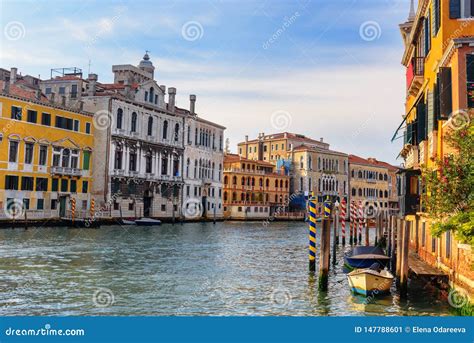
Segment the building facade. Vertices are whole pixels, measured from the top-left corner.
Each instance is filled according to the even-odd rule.
[[[224,153],[223,149],[224,127],[198,117],[195,112],[196,95],[190,95],[190,110],[185,115],[185,137],[184,160],[184,172],[183,211],[186,218],[192,219],[204,217],[210,219],[216,218],[217,219],[223,218],[224,209],[223,202],[223,175]]]
[[[361,201],[363,205],[373,209],[373,214],[384,212],[394,214],[398,211],[398,198],[396,190],[396,171],[399,169],[385,162],[379,161],[374,158],[369,158],[365,159],[355,155],[349,155],[350,187],[349,202],[353,201],[358,205]]]
[[[474,291],[474,273],[471,268],[473,261],[471,248],[456,241],[450,231],[446,232],[438,238],[430,233],[431,222],[429,216],[423,209],[422,196],[423,189],[420,184],[421,167],[435,167],[436,160],[445,156],[448,150],[445,139],[448,132],[457,125],[452,121],[455,114],[470,114],[474,105],[474,4],[470,1],[461,1],[419,0],[416,10],[413,4],[407,21],[399,26],[405,46],[402,63],[406,69],[406,97],[404,118],[394,136],[403,128],[403,144],[400,154],[405,162],[405,169],[399,172],[400,213],[410,224],[410,244],[422,259],[446,272],[454,284]]]
[[[264,219],[268,218],[276,213],[281,213],[287,211],[289,199],[289,176],[285,173],[284,169],[277,170],[274,164],[268,162],[248,159],[238,155],[232,154],[226,154],[224,158],[224,191],[223,195],[224,205],[224,214],[226,218],[237,219]]]
[[[321,204],[328,196],[331,201],[341,201],[343,197],[348,201],[348,187],[349,183],[348,176],[349,174],[348,155],[328,149],[323,149],[301,145],[293,149],[292,158],[293,161],[291,174],[294,179],[294,186],[295,192],[306,194],[313,194]]]
[[[93,168],[93,137],[94,131],[92,114],[80,110],[54,105],[39,90],[11,78],[8,82],[0,81],[0,113],[0,200],[2,211],[1,219],[24,219],[25,211],[28,219],[55,219],[72,217],[72,202],[75,202],[74,211],[75,218],[85,218],[90,216],[92,178]]]

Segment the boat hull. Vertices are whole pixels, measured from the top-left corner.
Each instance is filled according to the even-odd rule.
[[[363,258],[351,257],[345,256],[344,258],[346,264],[353,268],[368,268],[375,263],[379,263],[382,267],[382,268],[387,267],[388,263],[390,259],[387,257],[382,256],[374,258]]]
[[[390,292],[390,288],[392,284],[393,279],[393,275],[387,271],[383,271],[382,274],[372,270],[364,270],[356,270],[348,274],[347,276],[352,292],[362,295],[366,296],[377,295],[381,295],[386,294]]]

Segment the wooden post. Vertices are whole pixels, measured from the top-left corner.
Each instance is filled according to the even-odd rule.
[[[363,243],[362,242],[362,228],[364,221],[364,212],[362,202],[360,199],[359,203],[359,207],[358,211],[359,215],[359,220],[358,235],[359,233],[358,240],[359,244]]]
[[[345,227],[346,229],[346,201],[344,197],[341,202],[341,229],[342,241],[342,245],[345,246],[346,234]]]
[[[402,254],[401,258],[400,279],[400,294],[402,297],[406,297],[408,288],[408,261],[409,247],[410,231],[411,221],[404,221],[404,224],[402,228],[403,231],[402,236],[403,236],[402,243],[402,248],[401,250]]]
[[[27,211],[25,208],[24,215],[25,225],[24,223],[25,227],[25,230],[29,229],[28,228],[28,222],[27,215]]]
[[[397,234],[396,241],[397,239],[396,250],[396,270],[397,284],[399,284],[400,277],[401,265],[400,260],[401,262],[402,233],[402,227],[404,224],[404,219],[397,219],[397,226],[396,230]]]
[[[329,263],[330,257],[330,218],[323,218],[322,221],[321,244],[320,251],[319,281],[318,282],[319,286],[319,290],[325,291],[327,290],[328,282]]]
[[[392,216],[388,216],[387,219],[387,250],[388,256],[392,257],[391,256],[391,246],[392,242],[391,238],[392,228]]]
[[[314,273],[316,269],[315,266],[316,244],[316,201],[314,198],[310,198],[308,202],[308,207],[309,211],[308,215],[309,219],[309,243],[308,247],[309,265],[309,271]]]
[[[338,224],[339,214],[339,210],[337,207],[334,213],[333,220],[334,218],[334,246],[338,244],[339,244],[339,231]]]
[[[390,248],[391,264],[391,269],[392,273],[395,273],[396,269],[396,243],[397,223],[398,219],[394,216],[392,216],[391,225],[391,244]]]
[[[421,216],[417,215],[415,217],[415,252],[418,253],[419,245],[419,221],[420,217]]]
[[[365,245],[368,246],[369,246],[369,222],[368,217],[365,222]]]
[[[350,231],[350,245],[353,245],[354,241],[353,240],[354,230],[355,220],[354,203],[352,200],[350,203],[349,217]]]

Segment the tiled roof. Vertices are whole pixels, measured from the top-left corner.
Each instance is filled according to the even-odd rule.
[[[342,152],[337,151],[328,149],[323,149],[312,146],[304,145],[306,144],[302,144],[300,145],[299,145],[292,150],[297,151],[306,151],[319,152],[328,154],[332,154],[331,153],[345,156],[349,156],[348,155]]]
[[[286,134],[286,138],[294,140],[308,143],[319,144],[323,144],[327,145],[329,143],[319,141],[305,136],[304,135],[287,132],[283,132],[279,133],[271,134],[263,136],[263,140],[269,140],[284,139]],[[253,139],[248,141],[247,143],[253,143],[259,142],[259,141],[258,137],[257,139]],[[237,144],[242,144],[246,143],[245,141]]]
[[[236,154],[226,154],[224,157],[224,163],[229,163],[241,161],[241,162],[245,162],[254,163],[265,166],[269,166],[274,167],[275,165],[269,162],[258,160],[254,160],[248,159]]]
[[[26,99],[38,101],[36,97],[36,90],[31,88],[24,85],[16,84],[10,84],[9,87],[9,92],[8,94]],[[39,101],[44,102],[48,102],[48,98],[43,94],[41,92],[41,97]],[[5,81],[0,81],[0,90],[4,91],[5,85]]]
[[[349,155],[349,163],[367,165],[369,165],[377,167],[386,168],[394,171],[399,169],[399,168],[388,163],[387,162],[379,161],[374,158],[370,158],[366,159],[355,155]]]

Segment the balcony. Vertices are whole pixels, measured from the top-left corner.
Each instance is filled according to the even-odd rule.
[[[114,169],[113,171],[113,175],[116,176],[124,176],[124,170],[120,169]]]
[[[411,146],[406,156],[406,166],[407,170],[409,168],[418,169],[419,167],[419,150],[418,146]]]
[[[63,175],[74,176],[81,176],[81,169],[75,168],[66,167],[52,166],[51,169],[51,174]]]
[[[409,95],[416,96],[418,93],[423,83],[424,73],[424,57],[413,57],[406,71],[407,92]]]
[[[377,179],[371,178],[370,178],[366,180],[368,183],[376,183],[377,181]]]

